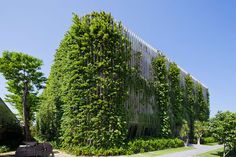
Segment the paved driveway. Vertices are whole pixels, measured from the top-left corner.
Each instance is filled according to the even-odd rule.
[[[217,149],[224,147],[221,145],[210,146],[202,145],[193,145],[194,149],[195,147],[196,149],[184,151],[182,152],[173,153],[165,155],[159,156],[160,157],[196,157],[197,154],[201,154],[207,152]]]

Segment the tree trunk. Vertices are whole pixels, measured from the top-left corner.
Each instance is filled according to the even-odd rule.
[[[223,144],[223,157],[227,156],[226,155],[225,150],[225,144]]]
[[[189,138],[188,137],[184,143],[185,147],[187,147],[189,142]]]
[[[31,135],[29,125],[29,108],[27,99],[28,95],[28,81],[25,81],[24,84],[23,99],[23,106],[24,122],[24,127],[25,141],[31,141]]]
[[[197,138],[197,145],[200,145],[200,138]]]

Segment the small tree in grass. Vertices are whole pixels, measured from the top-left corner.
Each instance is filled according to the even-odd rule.
[[[200,140],[203,135],[206,131],[207,130],[206,123],[207,122],[195,121],[194,124],[194,134],[197,139],[197,144],[200,145]]]
[[[185,148],[188,144],[189,140],[189,132],[190,130],[188,124],[186,120],[184,120],[180,131],[180,136],[184,142]]]

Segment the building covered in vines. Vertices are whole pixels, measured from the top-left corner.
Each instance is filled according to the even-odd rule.
[[[47,83],[46,88],[43,92],[42,97],[42,103],[37,114],[37,131],[40,136],[49,140],[55,140],[60,139],[60,143],[65,146],[71,145],[90,146],[101,148],[117,147],[123,144],[125,140],[143,136],[178,137],[180,129],[184,120],[188,122],[192,134],[194,129],[193,124],[195,120],[206,121],[209,117],[209,96],[207,87],[205,86],[173,62],[169,60],[158,50],[153,48],[126,28],[120,23],[115,22],[112,16],[104,12],[95,12],[81,17],[74,15],[73,24],[62,40],[56,54]]]
[[[138,77],[133,77],[132,82],[129,87],[129,96],[125,103],[126,108],[128,112],[129,130],[129,137],[151,136],[160,134],[155,130],[160,130],[161,126],[160,125],[160,112],[167,112],[166,118],[169,118],[170,131],[173,136],[177,135],[182,124],[182,120],[185,119],[191,123],[191,119],[196,120],[207,121],[209,117],[209,97],[208,88],[202,83],[183,69],[165,57],[163,52],[154,48],[144,41],[134,33],[128,29],[124,28],[127,37],[131,44],[131,58],[129,63],[133,68],[137,69]],[[158,104],[155,89],[153,82],[157,81],[160,85],[164,83],[155,78],[155,73],[163,73],[168,87],[164,90],[168,90],[165,97],[166,101],[165,107],[163,108]],[[158,58],[160,63],[163,58],[163,62],[165,67],[164,69],[156,69],[155,65],[153,61]],[[176,120],[180,119],[179,126],[173,126]],[[175,92],[170,86],[177,82]],[[188,96],[192,96],[192,104],[187,99]],[[156,66],[162,66],[161,63]],[[198,116],[202,114],[203,118]],[[162,92],[159,87],[159,92]],[[170,101],[174,98],[173,102]],[[173,106],[178,105],[180,106]]]

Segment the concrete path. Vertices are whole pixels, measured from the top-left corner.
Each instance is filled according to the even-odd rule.
[[[196,149],[190,150],[189,150],[181,152],[173,153],[165,155],[159,156],[160,157],[195,157],[199,154],[200,154],[211,151],[217,149],[224,147],[221,145],[210,146],[202,145],[194,145],[192,146]]]
[[[54,153],[54,157],[75,157],[75,156],[67,154],[67,153],[57,150],[54,149],[53,151]],[[0,153],[0,157],[15,157],[15,151],[11,151],[11,152],[4,153]]]

